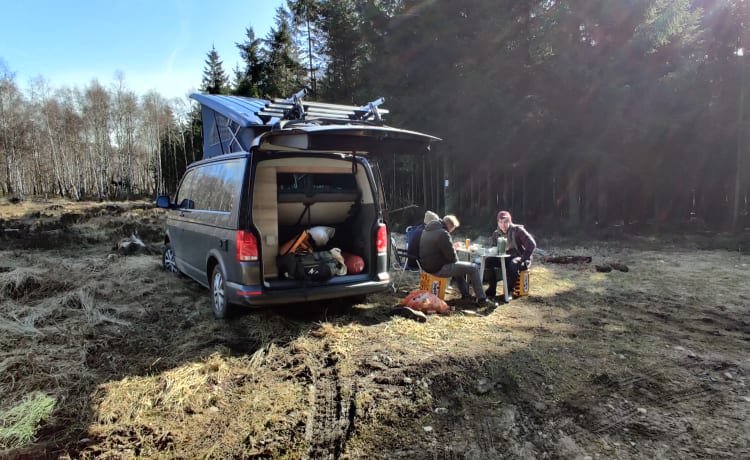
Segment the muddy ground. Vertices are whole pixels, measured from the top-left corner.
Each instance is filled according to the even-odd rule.
[[[387,292],[350,307],[341,302],[238,313],[229,321],[213,320],[206,290],[190,280],[171,277],[159,267],[163,214],[146,203],[72,203],[29,201],[0,207],[0,458],[29,458],[464,459],[529,458],[573,459],[750,458],[750,256],[729,250],[705,249],[705,240],[624,237],[616,242],[560,242],[538,235],[540,247],[550,255],[592,255],[592,264],[535,264],[532,270],[532,296],[514,300],[486,316],[431,316],[425,324],[388,314],[401,297]],[[10,411],[34,393],[54,397],[54,410],[37,427],[32,441],[24,443],[9,435]],[[116,251],[118,241],[136,234],[147,245],[139,251]],[[594,264],[624,262],[631,270],[596,273]]]

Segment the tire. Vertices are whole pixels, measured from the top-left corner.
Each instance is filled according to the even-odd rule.
[[[226,293],[226,280],[220,265],[217,264],[213,269],[210,280],[210,290],[213,314],[218,319],[226,319],[229,315],[230,311]]]
[[[163,248],[162,257],[162,267],[171,274],[175,276],[179,276],[180,272],[177,266],[175,254],[172,248],[170,243],[166,243]]]

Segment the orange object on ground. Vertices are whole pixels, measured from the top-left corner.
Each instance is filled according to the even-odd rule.
[[[400,303],[401,305],[429,314],[437,313],[438,314],[448,313],[450,311],[450,307],[441,299],[436,295],[423,290],[415,290],[408,294]]]

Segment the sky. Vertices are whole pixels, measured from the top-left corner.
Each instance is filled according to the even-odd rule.
[[[140,95],[153,90],[167,98],[184,97],[199,88],[208,52],[215,46],[228,77],[240,59],[235,43],[245,41],[245,29],[252,27],[257,38],[265,38],[274,23],[276,7],[286,4],[285,0],[64,0],[0,0],[0,73],[4,68],[14,74],[17,85],[23,89],[28,89],[30,80],[42,76],[53,89],[65,86],[83,88],[96,79],[105,87],[115,85],[118,71],[123,74],[126,87]]]

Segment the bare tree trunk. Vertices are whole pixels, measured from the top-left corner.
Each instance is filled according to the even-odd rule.
[[[16,157],[16,148],[11,146],[12,156],[17,159],[14,163],[16,182],[16,194],[20,197],[24,197],[26,194],[21,169],[19,163],[20,163]]]
[[[527,191],[527,186],[526,188],[527,180],[527,173],[524,171],[521,176],[521,196],[520,213],[523,219],[526,220],[527,212],[527,198],[528,200]]]
[[[745,134],[744,127],[744,98],[745,94],[744,89],[745,64],[742,61],[740,64],[741,68],[739,104],[737,130],[737,142],[735,171],[734,192],[732,213],[731,222],[731,228],[734,232],[740,230],[738,224],[740,197],[742,170],[742,159],[744,147],[744,138]]]
[[[475,176],[467,169],[469,173],[469,206],[465,209],[468,215],[473,216],[476,212],[476,205],[477,201],[476,196],[476,181]]]
[[[578,183],[578,173],[569,173],[567,190],[568,212],[568,219],[570,224],[577,227],[580,223],[580,214],[579,199],[580,197]]]
[[[597,180],[598,183],[596,197],[597,208],[596,217],[597,221],[601,224],[609,223],[608,208],[608,198],[609,188],[605,174],[603,165],[600,161],[598,169]]]

